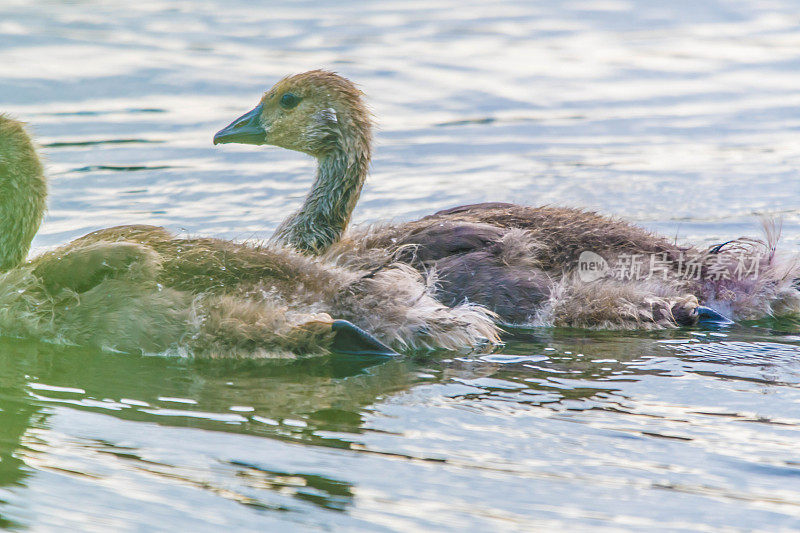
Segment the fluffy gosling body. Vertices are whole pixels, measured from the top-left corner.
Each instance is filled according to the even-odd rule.
[[[378,270],[399,260],[427,275],[435,272],[438,282],[435,296],[450,307],[469,302],[490,308],[506,323],[613,329],[664,328],[693,324],[705,313],[721,320],[720,314],[699,304],[711,305],[737,320],[800,313],[800,297],[796,281],[800,274],[797,258],[781,259],[774,249],[778,232],[770,231],[764,241],[740,239],[717,249],[703,250],[679,246],[624,221],[575,209],[491,203],[457,207],[412,222],[380,224],[345,232],[368,172],[372,141],[372,123],[361,92],[347,79],[328,71],[316,70],[284,78],[266,92],[257,107],[216,134],[214,143],[269,144],[306,153],[317,159],[317,176],[301,208],[278,227],[274,241],[352,268]],[[635,276],[587,281],[577,274],[581,252],[590,251],[603,257],[612,272],[623,269],[625,259],[637,255],[646,262]],[[743,280],[737,271],[741,257],[756,267],[757,274]],[[699,263],[699,278],[684,271],[687,256]],[[648,263],[652,257],[670,265],[653,276]]]
[[[489,311],[468,304],[451,309],[435,300],[418,272],[402,265],[371,275],[365,271],[332,265],[279,246],[255,247],[212,238],[178,238],[162,228],[147,226],[126,226],[97,231],[24,263],[30,244],[42,220],[46,198],[46,181],[31,139],[20,123],[0,114],[0,211],[5,225],[0,232],[0,334],[30,336],[54,342],[95,346],[122,351],[175,352],[204,357],[286,358],[326,352],[336,340],[340,320],[349,320],[396,349],[423,347],[460,349],[498,339]]]

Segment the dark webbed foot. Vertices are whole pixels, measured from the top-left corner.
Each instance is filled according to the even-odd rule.
[[[721,326],[734,324],[733,321],[714,310],[708,307],[702,306],[697,307],[698,323],[702,325]]]
[[[335,335],[333,343],[331,347],[333,351],[351,355],[394,356],[399,355],[395,351],[388,347],[366,331],[346,320],[334,320],[332,326]]]
[[[734,323],[733,321],[707,306],[701,306],[695,297],[690,296],[682,301],[673,305],[671,309],[672,315],[677,326],[689,326],[700,325],[713,326],[730,325]]]

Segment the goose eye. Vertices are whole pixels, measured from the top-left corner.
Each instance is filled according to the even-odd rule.
[[[299,102],[302,99],[292,93],[285,93],[281,98],[279,103],[281,107],[288,110],[295,107]]]

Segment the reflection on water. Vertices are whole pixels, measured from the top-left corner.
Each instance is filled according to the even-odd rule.
[[[245,529],[258,529],[262,523],[315,527],[331,524],[349,528],[383,524],[389,529],[446,529],[458,522],[480,528],[523,529],[569,523],[642,527],[690,528],[694,522],[735,523],[748,530],[765,523],[792,526],[800,503],[800,463],[796,450],[800,432],[799,341],[745,331],[702,331],[637,335],[544,330],[523,332],[499,354],[470,357],[435,354],[377,363],[336,356],[290,363],[195,363],[180,359],[111,355],[10,341],[2,345],[4,429],[1,509],[7,524],[74,525],[118,515],[115,509],[142,508],[134,522],[146,527],[167,521],[200,528],[234,523]],[[82,503],[81,512],[64,519],[63,490]]]
[[[380,123],[373,172],[355,216],[360,221],[416,216],[459,203],[494,200],[581,206],[621,215],[676,238],[709,243],[755,231],[754,211],[782,215],[786,250],[796,251],[800,242],[800,206],[797,193],[800,63],[797,8],[792,2],[587,1],[374,3],[295,2],[259,7],[238,0],[179,3],[144,0],[134,4],[82,2],[4,2],[0,8],[0,100],[2,108],[31,123],[42,145],[52,182],[49,217],[34,245],[41,250],[100,227],[128,223],[162,224],[180,232],[262,239],[298,204],[311,180],[312,164],[295,153],[249,146],[212,147],[211,134],[252,104],[279,76],[319,67],[335,69],[361,83]],[[205,362],[96,353],[12,340],[0,341],[0,528],[44,530],[358,530],[383,531],[583,529],[774,530],[800,528],[800,339],[797,322],[787,319],[714,330],[625,335],[562,330],[518,330],[500,353],[470,356],[441,352],[381,363],[334,356],[286,364]]]
[[[300,443],[338,449],[357,449],[363,422],[362,409],[383,395],[405,389],[414,379],[410,361],[392,361],[376,366],[371,362],[335,357],[285,364],[239,362],[227,364],[195,363],[180,359],[122,356],[63,349],[29,343],[9,342],[2,344],[4,438],[1,485],[6,488],[19,484],[31,469],[55,476],[54,486],[74,485],[87,494],[116,489],[120,469],[130,481],[166,486],[176,483],[258,510],[297,511],[294,500],[328,510],[345,510],[352,500],[352,483],[317,473],[268,468],[252,461],[256,458],[247,453],[226,458],[207,455],[204,445],[210,437],[201,437],[194,451],[185,449],[183,432],[167,436],[157,431],[158,425],[272,438],[277,442]],[[25,517],[29,506],[10,490],[8,524]],[[107,427],[125,422],[143,425],[121,441]],[[137,438],[151,434],[159,443],[155,448],[137,443]],[[56,526],[59,521],[45,514],[41,523]],[[183,503],[176,499],[172,512],[179,512]],[[219,474],[218,480],[203,470],[207,467]],[[74,420],[59,427],[61,417]],[[108,510],[101,506],[96,511],[99,517]],[[118,486],[126,494],[130,487],[124,484]],[[87,414],[63,411],[65,407]],[[111,414],[116,421],[103,420]]]

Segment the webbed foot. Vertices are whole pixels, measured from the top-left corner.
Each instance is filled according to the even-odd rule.
[[[700,306],[697,308],[698,324],[714,326],[725,326],[734,324],[734,322],[730,319],[710,308],[705,306]]]
[[[677,326],[687,326],[702,325],[711,326],[730,325],[734,323],[733,321],[711,308],[706,306],[701,306],[695,296],[689,295],[682,300],[672,305],[671,312]]]
[[[332,326],[335,335],[331,350],[349,355],[382,356],[390,357],[400,355],[384,344],[372,335],[357,326],[346,320],[334,320]]]

